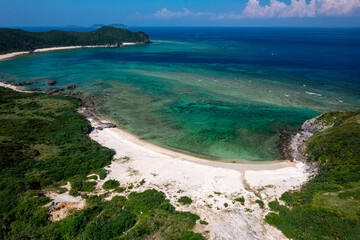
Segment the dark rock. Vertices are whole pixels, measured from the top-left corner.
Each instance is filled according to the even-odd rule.
[[[81,104],[85,107],[90,108],[94,108],[94,101],[92,101],[96,98],[95,97],[89,96],[87,97],[81,97],[82,101],[83,99],[83,104]]]
[[[48,83],[48,85],[55,85],[56,83],[56,81],[54,80],[49,80]]]
[[[27,90],[29,91],[43,91],[39,88],[31,88],[29,89]]]
[[[13,83],[14,86],[26,86],[31,85],[34,83],[32,82],[16,82],[18,83]]]
[[[101,122],[97,123],[100,125],[95,129],[102,130],[105,128],[115,128],[116,126],[115,124],[108,122]]]
[[[67,89],[72,89],[76,88],[76,85],[69,85],[68,84]]]
[[[63,88],[59,89],[54,89],[45,91],[46,94],[50,95],[61,92],[61,91],[65,91],[64,90]]]

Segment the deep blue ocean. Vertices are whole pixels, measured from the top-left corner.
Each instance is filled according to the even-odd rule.
[[[21,81],[30,79],[36,83],[32,87],[39,87],[44,90],[52,88],[42,84],[50,79],[58,81],[56,87],[63,87],[69,84],[77,84],[77,90],[96,97],[96,107],[97,111],[114,121],[121,127],[148,141],[181,151],[222,160],[245,160],[254,161],[273,160],[281,158],[278,146],[282,130],[295,131],[306,120],[327,111],[344,111],[360,109],[360,29],[246,28],[218,27],[131,27],[132,31],[143,31],[149,34],[153,44],[133,46],[115,49],[81,49],[47,52],[18,57],[0,62],[0,75],[7,81]],[[86,31],[94,30],[87,28],[63,28],[63,30]],[[54,28],[23,28],[32,31],[46,31]]]

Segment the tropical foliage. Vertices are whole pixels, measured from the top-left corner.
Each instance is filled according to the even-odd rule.
[[[284,193],[281,198],[286,205],[280,205],[278,201],[272,202],[268,205],[277,213],[271,213],[266,216],[266,221],[280,228],[287,237],[295,239],[359,239],[360,233],[360,111],[343,113],[328,113],[321,116],[318,120],[325,125],[333,127],[314,135],[307,141],[307,148],[306,152],[309,161],[317,162],[319,165],[319,173],[298,191],[288,192]]]
[[[47,32],[29,32],[18,29],[0,29],[0,53],[6,53],[20,51],[29,51],[41,48],[69,46],[99,45],[113,44],[127,42],[140,42],[149,43],[149,36],[143,32],[132,32],[126,29],[117,28],[108,26],[89,32],[74,32],[55,30]]]
[[[96,182],[88,180],[87,175],[94,173],[99,174],[101,179],[106,178],[106,171],[102,168],[111,163],[114,152],[91,140],[88,135],[91,127],[85,118],[76,112],[81,103],[79,99],[62,95],[50,96],[36,93],[32,94],[22,93],[0,87],[0,235],[0,239],[136,239],[155,236],[164,239],[203,239],[202,235],[190,232],[199,217],[188,212],[177,212],[165,197],[164,193],[154,190],[150,190],[140,193],[131,193],[128,197],[118,196],[109,201],[104,200],[105,196],[98,196],[91,193],[96,186]],[[43,195],[44,191],[53,191],[66,192],[59,186],[66,184],[68,180],[72,187],[70,194],[79,195],[86,199],[88,206],[84,209],[76,212],[61,221],[53,222],[49,220],[48,208],[43,206],[51,200]],[[118,182],[110,182],[111,187],[118,186]]]

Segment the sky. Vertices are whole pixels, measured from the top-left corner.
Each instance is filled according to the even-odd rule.
[[[184,0],[180,1],[174,0],[75,0],[0,0],[0,27],[47,26],[63,26],[67,25],[88,26],[95,24],[107,24],[120,23],[132,26],[240,26],[273,27],[360,27],[360,0]]]

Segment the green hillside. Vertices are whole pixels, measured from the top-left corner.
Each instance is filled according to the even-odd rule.
[[[333,125],[331,128],[313,135],[306,143],[307,148],[308,160],[319,163],[319,173],[298,191],[288,192],[284,193],[280,199],[285,202],[285,206],[276,201],[269,204],[270,208],[275,212],[266,215],[266,221],[282,230],[285,235],[292,239],[307,239],[311,240],[320,239],[339,239],[358,240],[360,235],[360,111],[340,113],[328,113],[321,116],[317,121],[321,121],[324,125]]]
[[[150,36],[143,32],[132,32],[126,29],[117,28],[108,26],[89,32],[76,32],[55,30],[47,32],[29,32],[18,29],[0,29],[0,53],[7,53],[19,51],[29,51],[41,48],[68,46],[100,45],[113,44],[127,42],[135,42],[150,43],[149,37]]]
[[[96,182],[87,180],[87,175],[91,173],[97,173],[101,179],[105,178],[107,173],[104,167],[110,164],[114,153],[112,150],[103,147],[88,136],[91,126],[83,116],[76,112],[81,103],[80,99],[61,95],[51,96],[36,93],[32,94],[22,93],[0,87],[0,223],[0,239],[136,239],[203,239],[202,235],[191,231],[199,217],[189,212],[177,212],[165,197],[164,193],[154,190],[148,190],[138,193],[127,187],[128,195],[116,196],[109,201],[105,200],[109,193],[98,196],[90,193],[95,189]],[[65,189],[61,188],[68,180],[71,184],[72,189],[68,193],[76,196],[81,194],[82,198],[86,199],[87,207],[72,214],[61,221],[53,222],[49,220],[48,207],[43,206],[51,201],[43,193],[47,191],[62,193]],[[118,192],[122,192],[126,189],[118,188]]]

